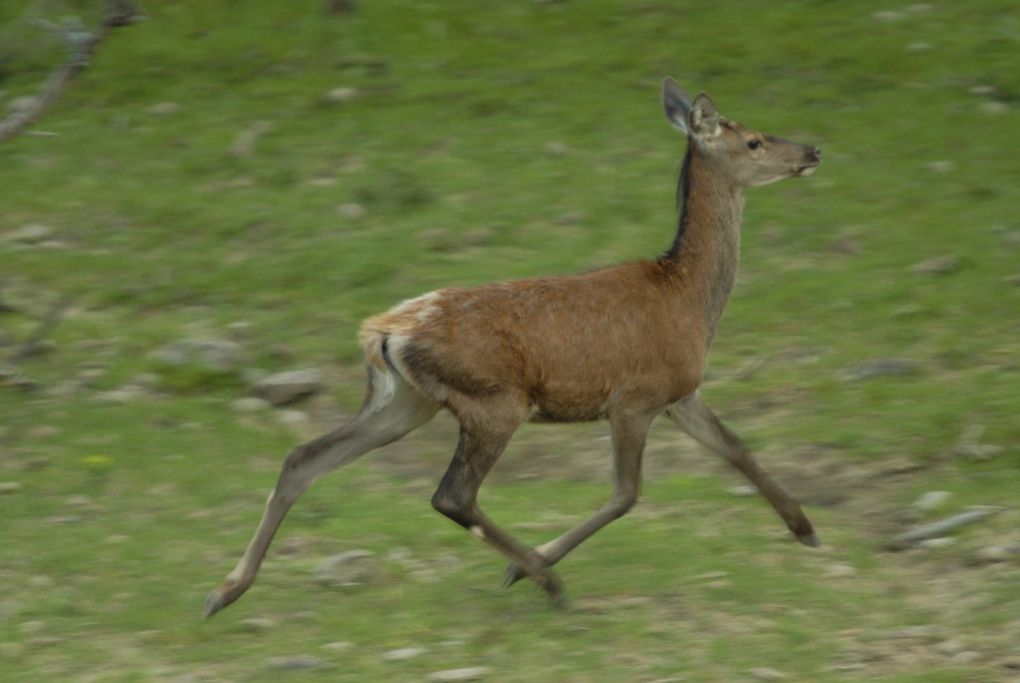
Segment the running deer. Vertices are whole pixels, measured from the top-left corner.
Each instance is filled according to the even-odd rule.
[[[801,544],[818,546],[812,526],[797,502],[763,471],[741,440],[721,423],[699,395],[711,342],[736,277],[744,189],[812,173],[820,163],[821,150],[761,133],[723,117],[705,92],[691,100],[671,78],[662,85],[662,100],[668,120],[688,138],[677,193],[682,208],[675,240],[663,256],[576,275],[503,282],[475,287],[441,289],[407,301],[364,322],[360,334],[368,369],[367,395],[358,414],[340,428],[293,449],[286,458],[255,534],[237,566],[205,601],[206,618],[239,598],[252,584],[273,537],[292,504],[319,477],[408,434],[445,408],[460,422],[459,441],[451,463],[431,501],[435,509],[505,555],[510,562],[503,585],[531,576],[558,605],[564,598],[563,585],[551,567],[596,531],[625,514],[638,499],[644,443],[652,421],[662,413],[698,442],[725,458],[757,487]],[[532,550],[490,521],[477,502],[478,489],[516,430],[524,422],[574,422],[608,419],[614,456],[615,490],[610,500],[579,526]]]

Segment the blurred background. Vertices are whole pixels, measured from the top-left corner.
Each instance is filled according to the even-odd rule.
[[[1019,162],[1020,10],[1012,0],[912,3],[601,1],[145,1],[140,20],[99,29],[131,2],[4,0],[0,6],[0,464],[0,680],[7,681],[842,681],[1020,681],[1020,265]],[[670,74],[692,93],[708,90],[724,115],[755,128],[824,149],[824,164],[814,176],[747,192],[739,284],[718,332],[704,397],[757,450],[762,464],[804,502],[825,546],[816,552],[796,545],[764,501],[723,465],[664,421],[652,429],[642,502],[559,564],[572,607],[558,612],[530,582],[501,591],[503,559],[432,511],[428,501],[455,447],[456,427],[447,416],[320,482],[291,511],[252,591],[209,623],[199,621],[202,599],[233,566],[251,535],[284,455],[297,442],[334,427],[358,408],[364,387],[356,331],[361,318],[436,287],[579,271],[660,254],[673,240],[675,177],[685,144],[661,114],[658,84]],[[489,515],[528,544],[541,544],[575,524],[610,495],[608,430],[596,424],[522,428],[481,492]],[[978,522],[904,538],[897,535],[963,513]]]

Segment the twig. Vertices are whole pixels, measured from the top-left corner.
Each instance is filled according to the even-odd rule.
[[[1003,508],[991,506],[976,506],[964,512],[932,523],[916,527],[900,534],[891,539],[885,546],[887,550],[898,551],[907,549],[925,540],[944,536],[950,531],[958,527],[976,522],[1001,512]]]
[[[56,302],[51,308],[45,317],[41,319],[34,332],[28,336],[6,360],[4,365],[11,367],[30,356],[38,349],[41,342],[55,329],[62,319],[64,313],[70,304],[70,297],[64,297]]]
[[[132,0],[107,0],[107,8],[104,20],[94,32],[84,31],[81,26],[70,22],[59,30],[68,45],[69,54],[66,61],[52,72],[30,105],[12,113],[0,122],[0,143],[13,138],[40,118],[45,111],[55,102],[73,79],[86,69],[97,49],[112,29],[133,23],[142,16]],[[57,28],[50,23],[49,28]]]

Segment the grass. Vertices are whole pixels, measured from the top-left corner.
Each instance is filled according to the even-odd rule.
[[[1019,11],[1006,1],[890,6],[876,2],[715,3],[686,7],[670,2],[360,3],[352,15],[327,16],[321,4],[178,2],[151,3],[149,21],[115,31],[84,75],[30,133],[0,148],[0,295],[20,311],[0,317],[0,331],[22,340],[55,300],[72,298],[51,352],[24,360],[18,371],[41,386],[34,394],[0,385],[0,479],[21,487],[0,496],[0,681],[423,680],[430,670],[485,665],[497,681],[737,681],[766,666],[802,681],[1008,681],[1019,635],[1016,560],[974,568],[967,560],[978,547],[1015,540],[1020,477],[1019,310],[1020,223],[1016,217]],[[323,367],[336,382],[311,408],[314,429],[357,407],[362,387],[355,333],[360,318],[435,287],[582,270],[659,253],[672,240],[674,175],[684,145],[661,117],[656,88],[667,73],[693,91],[708,89],[725,114],[760,129],[822,147],[826,162],[815,176],[748,193],[741,278],[716,340],[706,397],[802,497],[835,487],[845,503],[807,506],[827,545],[817,554],[792,546],[761,501],[728,495],[728,475],[660,425],[653,440],[642,505],[562,562],[572,609],[555,612],[528,583],[500,592],[501,560],[431,511],[427,500],[453,447],[447,422],[321,482],[295,508],[252,593],[210,623],[197,621],[203,596],[233,564],[249,537],[282,456],[300,437],[268,416],[240,416],[230,404],[245,393],[243,378],[162,367],[149,353],[181,337],[238,337],[253,368]],[[560,533],[605,499],[606,444],[595,427],[525,429],[482,494],[489,513],[532,544]],[[934,489],[954,495],[931,519],[975,503],[1011,507],[990,522],[960,531],[955,546],[890,555],[876,551],[921,494]],[[13,1],[0,6],[0,105],[37,87],[60,51],[25,22],[41,5]],[[372,550],[378,574],[364,586],[329,590],[313,580],[319,558],[351,548]],[[841,374],[867,358],[918,360],[917,374],[847,383]],[[974,424],[1002,452],[989,461],[969,462],[946,455]],[[24,247],[3,237],[29,223],[51,227],[56,245]],[[159,390],[124,403],[100,398],[141,375]],[[329,668],[281,673],[269,660],[299,654],[319,656]],[[957,258],[949,273],[917,275],[912,266],[943,255]],[[874,478],[894,458],[919,463],[917,473]],[[232,152],[241,133],[268,123],[250,151]],[[384,652],[413,645],[428,651],[407,661],[385,661]],[[894,635],[918,624],[937,629],[930,638]],[[331,102],[326,93],[338,87],[355,89],[351,101]],[[266,633],[244,623],[256,616],[276,624]],[[979,656],[954,658],[946,640]],[[91,18],[94,6],[70,3]]]

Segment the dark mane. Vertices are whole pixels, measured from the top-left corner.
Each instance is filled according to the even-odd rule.
[[[680,215],[677,231],[672,245],[665,255],[666,258],[675,258],[680,253],[682,240],[685,230],[686,224],[686,220],[685,212],[690,188],[689,177],[689,165],[691,157],[690,146],[688,144],[688,149],[683,159],[679,175],[675,198],[676,208]]]

